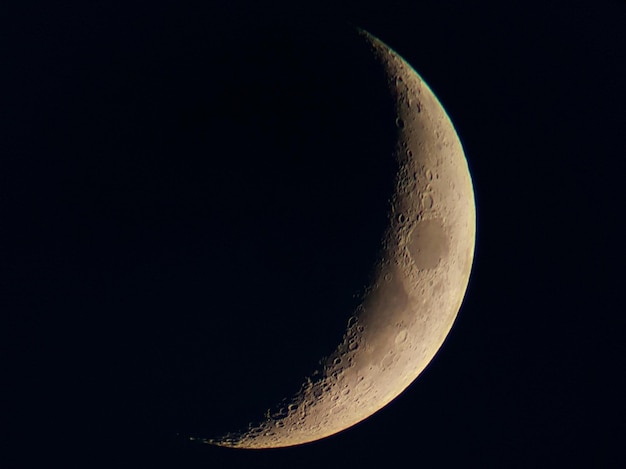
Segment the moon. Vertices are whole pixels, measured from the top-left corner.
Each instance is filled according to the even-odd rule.
[[[381,41],[365,31],[359,31],[375,57],[384,67],[395,106],[398,138],[395,153],[399,169],[396,177],[394,194],[389,205],[389,220],[374,278],[357,309],[348,321],[343,339],[334,351],[320,362],[320,368],[304,381],[300,390],[243,431],[230,433],[216,438],[193,438],[213,445],[252,449],[286,447],[315,441],[345,430],[372,415],[393,400],[415,380],[437,353],[455,321],[468,284],[475,248],[475,206],[472,182],[460,140],[444,109],[428,86],[406,61]]]

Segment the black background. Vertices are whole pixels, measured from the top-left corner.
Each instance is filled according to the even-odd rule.
[[[243,3],[114,5],[96,2],[86,5],[21,5],[4,13],[1,44],[3,57],[0,176],[1,243],[0,296],[2,315],[5,403],[3,467],[244,467],[391,466],[608,467],[624,464],[624,306],[620,294],[623,254],[621,230],[623,157],[626,8],[622,2],[542,2],[520,5],[456,2],[409,2],[267,5]],[[380,71],[343,25],[364,27],[400,53],[427,81],[449,113],[463,142],[475,187],[478,220],[476,255],[468,292],[454,328],[434,361],[410,388],[382,411],[346,432],[302,447],[258,452],[236,451],[189,443],[183,436],[230,430],[289,393],[339,339],[346,319],[368,281],[382,230],[394,166],[388,157],[393,147],[393,118]]]

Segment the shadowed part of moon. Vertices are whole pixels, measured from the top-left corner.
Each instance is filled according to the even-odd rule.
[[[448,255],[449,248],[449,244],[441,219],[432,219],[418,222],[410,236],[409,251],[416,266],[420,269],[431,269],[437,266],[440,261]]]

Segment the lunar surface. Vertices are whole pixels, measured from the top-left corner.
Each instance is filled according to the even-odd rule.
[[[433,358],[449,332],[460,308],[469,279],[475,245],[475,209],[472,185],[464,152],[450,119],[433,93],[411,66],[386,45],[368,33],[362,32],[374,55],[384,65],[395,104],[398,138],[395,153],[399,166],[394,193],[389,208],[389,223],[384,239],[375,277],[358,308],[349,319],[343,340],[329,356],[321,361],[320,369],[307,378],[298,392],[267,413],[263,419],[240,432],[230,433],[220,437],[200,440],[215,445],[242,448],[274,448],[302,444],[329,436],[355,425],[388,404],[413,382]]]

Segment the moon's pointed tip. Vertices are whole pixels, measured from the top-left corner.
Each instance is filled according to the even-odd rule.
[[[370,41],[374,39],[374,36],[368,31],[364,29],[359,26],[353,24],[352,26],[353,26],[358,34],[366,39]]]
[[[371,47],[375,50],[382,48],[387,49],[391,49],[385,43],[373,34],[366,30],[358,26],[353,25],[356,30],[357,34],[363,38],[369,45]],[[376,52],[379,53],[381,52]]]
[[[238,439],[232,439],[227,437],[215,438],[193,437],[188,437],[188,441],[196,443],[205,444],[212,446],[228,448],[240,448],[244,446],[238,444]]]
[[[219,439],[208,438],[193,436],[186,436],[185,439],[192,443],[207,444],[217,446],[224,446],[224,443]]]

